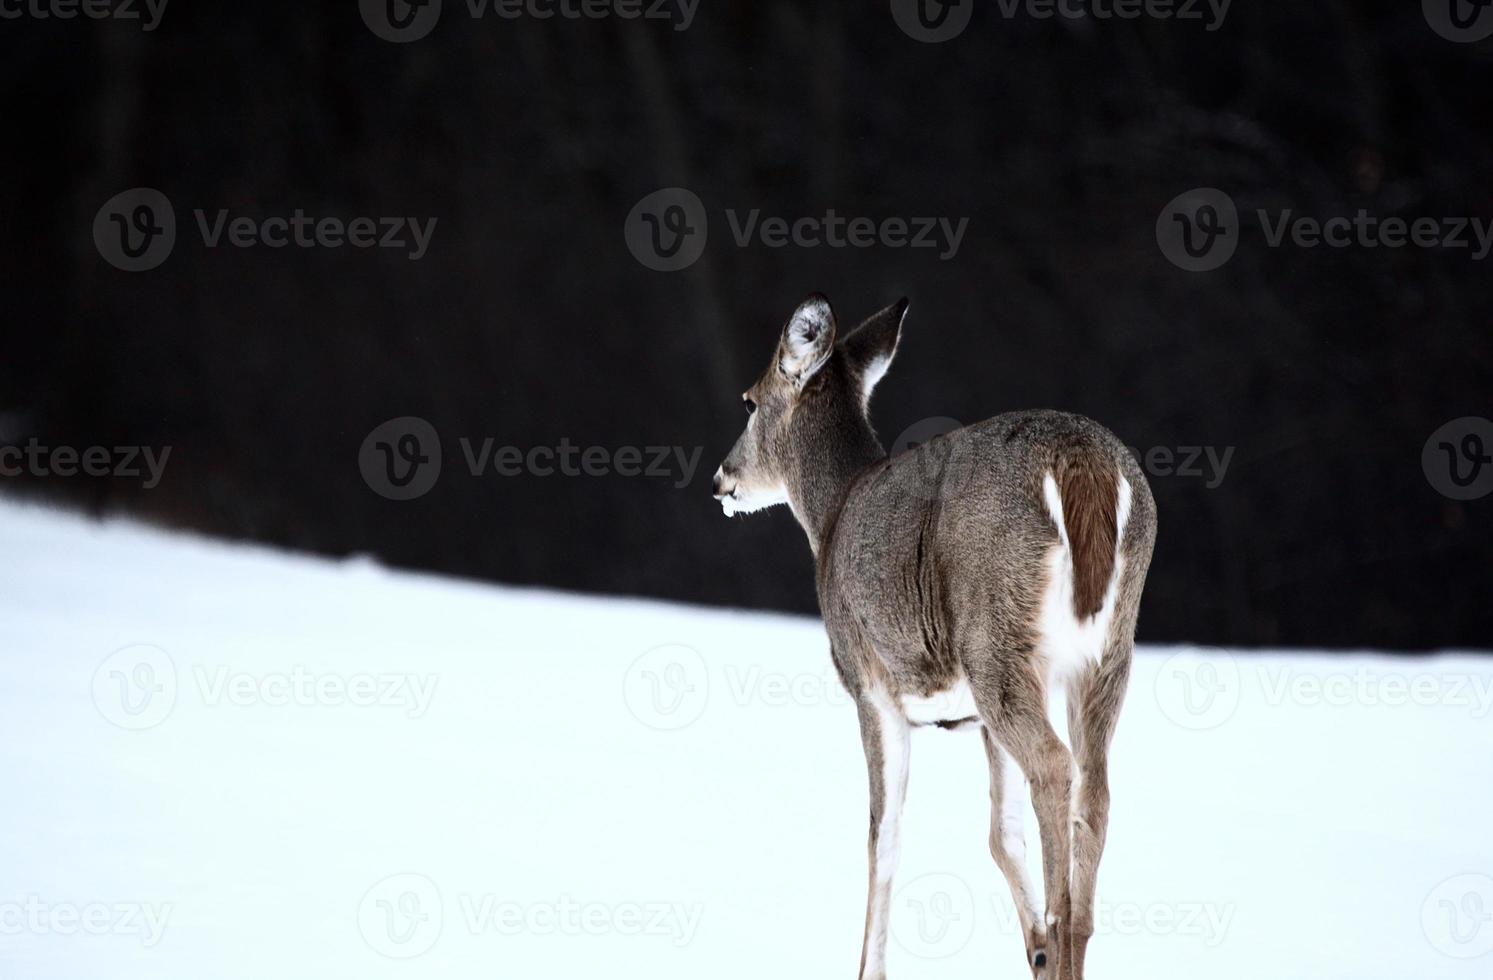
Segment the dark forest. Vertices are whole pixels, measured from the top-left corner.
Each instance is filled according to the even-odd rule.
[[[928,44],[882,4],[734,3],[664,6],[657,17],[509,19],[449,0],[426,36],[395,44],[372,29],[357,4],[170,4],[153,30],[112,20],[0,22],[0,76],[10,97],[0,190],[0,266],[9,298],[0,368],[0,446],[170,448],[159,478],[25,472],[0,479],[4,491],[222,536],[494,582],[812,612],[813,563],[790,513],[727,522],[710,495],[711,474],[741,430],[740,394],[766,365],[784,318],[807,293],[825,292],[848,323],[909,296],[903,344],[872,410],[889,449],[1014,408],[1058,407],[1096,417],[1138,451],[1152,482],[1161,526],[1140,624],[1142,642],[1423,649],[1488,643],[1493,502],[1447,482],[1458,464],[1480,468],[1477,418],[1493,414],[1490,47],[1445,36],[1414,2],[1238,3],[1185,20],[1005,16],[1001,3],[977,4],[958,39]],[[175,212],[170,256],[143,272],[120,268],[94,238],[110,201],[139,187],[159,192]],[[365,443],[392,419],[422,419],[440,450],[440,477],[412,499],[390,499],[367,474]],[[1167,234],[1178,199],[1234,237],[1226,262],[1195,270]],[[650,199],[657,224],[698,234],[679,269],[637,255]]]

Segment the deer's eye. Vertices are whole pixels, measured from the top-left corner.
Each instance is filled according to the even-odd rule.
[[[749,398],[744,400],[745,409],[748,415],[752,414],[757,408],[756,402]]]

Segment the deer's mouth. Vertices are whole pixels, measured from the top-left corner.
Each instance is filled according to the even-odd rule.
[[[713,489],[713,495],[720,504],[726,516],[753,513],[789,501],[785,488],[767,488],[756,485],[743,485],[735,476],[726,478],[718,478]],[[727,479],[731,481],[728,487]]]

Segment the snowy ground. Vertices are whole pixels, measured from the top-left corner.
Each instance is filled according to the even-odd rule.
[[[0,977],[74,980],[248,978],[853,977],[858,955],[864,900],[865,780],[853,712],[831,676],[820,626],[808,620],[496,588],[298,557],[44,511],[0,503],[0,840]],[[1493,659],[1450,655],[1429,659],[1148,650],[1141,656],[1113,757],[1114,808],[1091,977],[1489,978],[1493,958]],[[918,732],[889,959],[896,977],[1025,977],[1011,900],[986,850],[988,800],[978,735]]]

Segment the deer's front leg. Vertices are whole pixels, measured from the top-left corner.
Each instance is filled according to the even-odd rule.
[[[859,977],[863,980],[882,980],[886,977],[885,955],[892,883],[900,852],[900,826],[907,781],[910,749],[910,724],[894,700],[884,691],[863,691],[857,701],[870,785],[869,890],[865,932]]]

